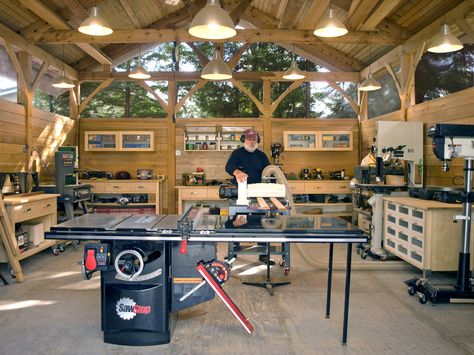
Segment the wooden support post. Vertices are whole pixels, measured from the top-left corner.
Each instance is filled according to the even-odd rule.
[[[80,106],[80,83],[75,81],[75,87],[70,89],[69,93],[70,93],[69,101],[70,107],[70,118],[75,121],[75,143],[78,148],[79,152],[82,144],[80,137],[80,112],[79,114]]]
[[[25,163],[24,170],[27,171],[30,165],[30,161],[33,142],[32,131],[32,124],[33,94],[30,86],[32,74],[32,56],[28,53],[21,50],[18,54],[18,61],[20,66],[20,70],[24,79],[21,82],[20,91],[19,89],[20,98],[19,102],[24,106],[25,112],[25,147],[26,145],[25,154]]]
[[[176,133],[175,116],[176,94],[176,83],[174,80],[168,82],[168,111],[167,109],[168,115],[167,133],[168,141],[168,209],[168,213],[176,213],[176,194],[175,190],[176,178],[176,157],[175,153],[176,149]]]
[[[263,149],[267,156],[271,156],[272,124],[272,116],[273,110],[272,112],[271,95],[271,81],[267,79],[263,81],[263,130],[264,142]]]

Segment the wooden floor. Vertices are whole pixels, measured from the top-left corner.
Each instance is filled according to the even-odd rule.
[[[348,345],[341,346],[344,271],[334,273],[332,318],[328,320],[324,316],[326,296],[326,271],[313,269],[304,263],[292,247],[292,268],[288,278],[293,284],[275,289],[275,296],[269,296],[265,289],[241,285],[241,281],[258,278],[263,269],[254,256],[238,257],[231,280],[224,285],[225,289],[255,326],[255,334],[247,335],[217,297],[212,301],[179,313],[178,320],[171,344],[151,347],[131,347],[103,344],[100,322],[99,278],[95,277],[89,281],[82,280],[78,263],[82,252],[69,247],[57,258],[47,251],[23,261],[26,283],[0,287],[0,354],[231,354],[451,354],[474,354],[474,305],[421,305],[416,298],[408,296],[403,281],[418,275],[418,270],[410,268],[396,271],[353,271]],[[317,260],[325,260],[327,246],[305,245],[306,250]],[[336,247],[336,261],[342,261],[345,254],[344,248]],[[276,278],[285,278],[281,269],[275,265],[273,273]],[[354,260],[357,265],[363,262],[355,254]],[[0,270],[5,273],[6,265],[1,263]],[[220,246],[220,254],[224,253],[224,246]]]

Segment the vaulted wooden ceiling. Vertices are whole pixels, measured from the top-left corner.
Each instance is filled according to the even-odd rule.
[[[449,23],[453,33],[465,41],[472,41],[474,30],[474,0],[272,0],[220,0],[224,8],[229,11],[236,24],[242,27],[236,40],[249,42],[262,41],[275,42],[316,63],[336,71],[359,71],[419,31],[462,3],[468,3],[467,12],[453,23]],[[194,14],[205,5],[206,0],[179,0],[175,6],[168,0],[0,0],[0,23],[25,38],[28,42],[61,59],[64,44],[64,61],[79,71],[102,70],[103,65],[118,65],[137,54],[138,43],[146,43],[142,48],[155,46],[159,42],[177,39],[183,42],[197,41],[189,36],[186,30]],[[80,34],[76,30],[79,25],[89,14],[90,9],[95,3],[100,9],[102,14],[116,31],[111,36],[91,38]],[[334,39],[321,39],[312,35],[315,26],[326,14],[331,2],[338,18],[342,20],[350,31],[348,35]],[[0,38],[3,30],[0,26]]]

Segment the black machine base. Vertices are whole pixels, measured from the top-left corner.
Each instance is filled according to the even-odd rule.
[[[421,279],[415,278],[405,281],[407,286],[408,294],[412,296],[417,295],[420,303],[424,304],[430,301],[434,304],[441,303],[474,303],[474,292],[471,288],[464,290],[459,289],[452,285],[433,285]]]

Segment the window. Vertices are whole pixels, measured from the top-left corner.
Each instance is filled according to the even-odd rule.
[[[401,104],[398,92],[395,84],[391,76],[386,69],[373,76],[377,79],[382,86],[382,88],[378,90],[368,92],[368,115],[369,119],[377,117],[395,111],[400,110]]]
[[[448,95],[474,86],[474,44],[465,44],[462,50],[450,53],[441,54],[426,52],[422,57],[417,67],[415,74],[415,90],[416,104],[420,103]]]

